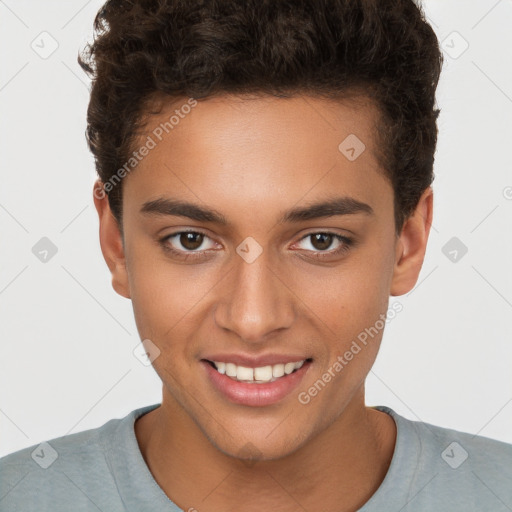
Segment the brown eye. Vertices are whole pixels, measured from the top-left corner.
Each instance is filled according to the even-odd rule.
[[[200,254],[214,248],[215,244],[211,238],[204,233],[197,231],[181,231],[170,235],[168,235],[161,239],[160,242],[164,249],[172,251],[176,253],[188,254],[195,253]]]
[[[188,250],[195,250],[199,248],[202,244],[205,236],[201,233],[189,232],[185,232],[180,234],[179,241],[182,246],[183,247]]]
[[[315,233],[317,234],[309,235],[311,238],[311,244],[315,249],[323,251],[328,249],[331,245],[334,238],[332,234],[326,233]]]
[[[317,260],[324,258],[332,258],[342,256],[350,250],[354,244],[353,240],[345,236],[330,232],[316,232],[305,235],[299,242],[299,247]]]

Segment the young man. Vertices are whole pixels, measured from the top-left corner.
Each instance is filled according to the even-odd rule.
[[[0,461],[0,509],[51,511],[263,511],[501,511],[512,510],[512,446],[499,442],[406,419],[386,407],[365,407],[364,383],[377,355],[386,320],[395,312],[388,299],[413,289],[422,266],[432,218],[433,157],[437,138],[435,95],[442,60],[435,35],[412,0],[322,0],[108,1],[96,17],[96,39],[79,61],[93,77],[87,135],[100,178],[94,186],[94,201],[99,215],[101,247],[117,293],[132,300],[137,327],[147,355],[163,383],[162,403],[135,410],[96,429],[67,436],[13,453]]]

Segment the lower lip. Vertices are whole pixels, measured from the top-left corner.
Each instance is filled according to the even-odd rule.
[[[201,361],[206,370],[209,378],[214,387],[223,394],[226,398],[235,403],[248,406],[259,407],[271,405],[281,400],[291,393],[301,382],[311,363],[310,361],[305,362],[301,368],[290,374],[279,378],[275,381],[267,383],[246,383],[237,381],[225,375],[220,373],[206,361]]]

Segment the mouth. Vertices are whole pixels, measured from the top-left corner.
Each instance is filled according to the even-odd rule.
[[[235,381],[254,384],[259,384],[273,382],[283,377],[296,372],[306,363],[310,363],[312,359],[309,358],[294,362],[281,363],[256,367],[247,367],[228,362],[203,360],[216,370],[220,374],[225,375]]]
[[[312,357],[304,359],[260,366],[241,366],[232,362],[202,359],[201,363],[206,372],[207,376],[215,391],[224,399],[236,404],[255,407],[261,407],[275,404],[291,394],[294,389],[298,386],[313,363]]]

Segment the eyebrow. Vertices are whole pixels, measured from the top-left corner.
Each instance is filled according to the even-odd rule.
[[[361,213],[373,216],[374,212],[371,206],[354,198],[345,196],[330,199],[291,209],[283,213],[278,222],[279,224],[286,223],[295,223],[320,218],[341,215],[351,215]],[[228,225],[227,219],[219,212],[213,209],[203,207],[190,202],[169,198],[159,198],[144,203],[140,210],[141,214],[155,216],[175,216],[186,217],[195,221],[216,223],[220,225]]]

